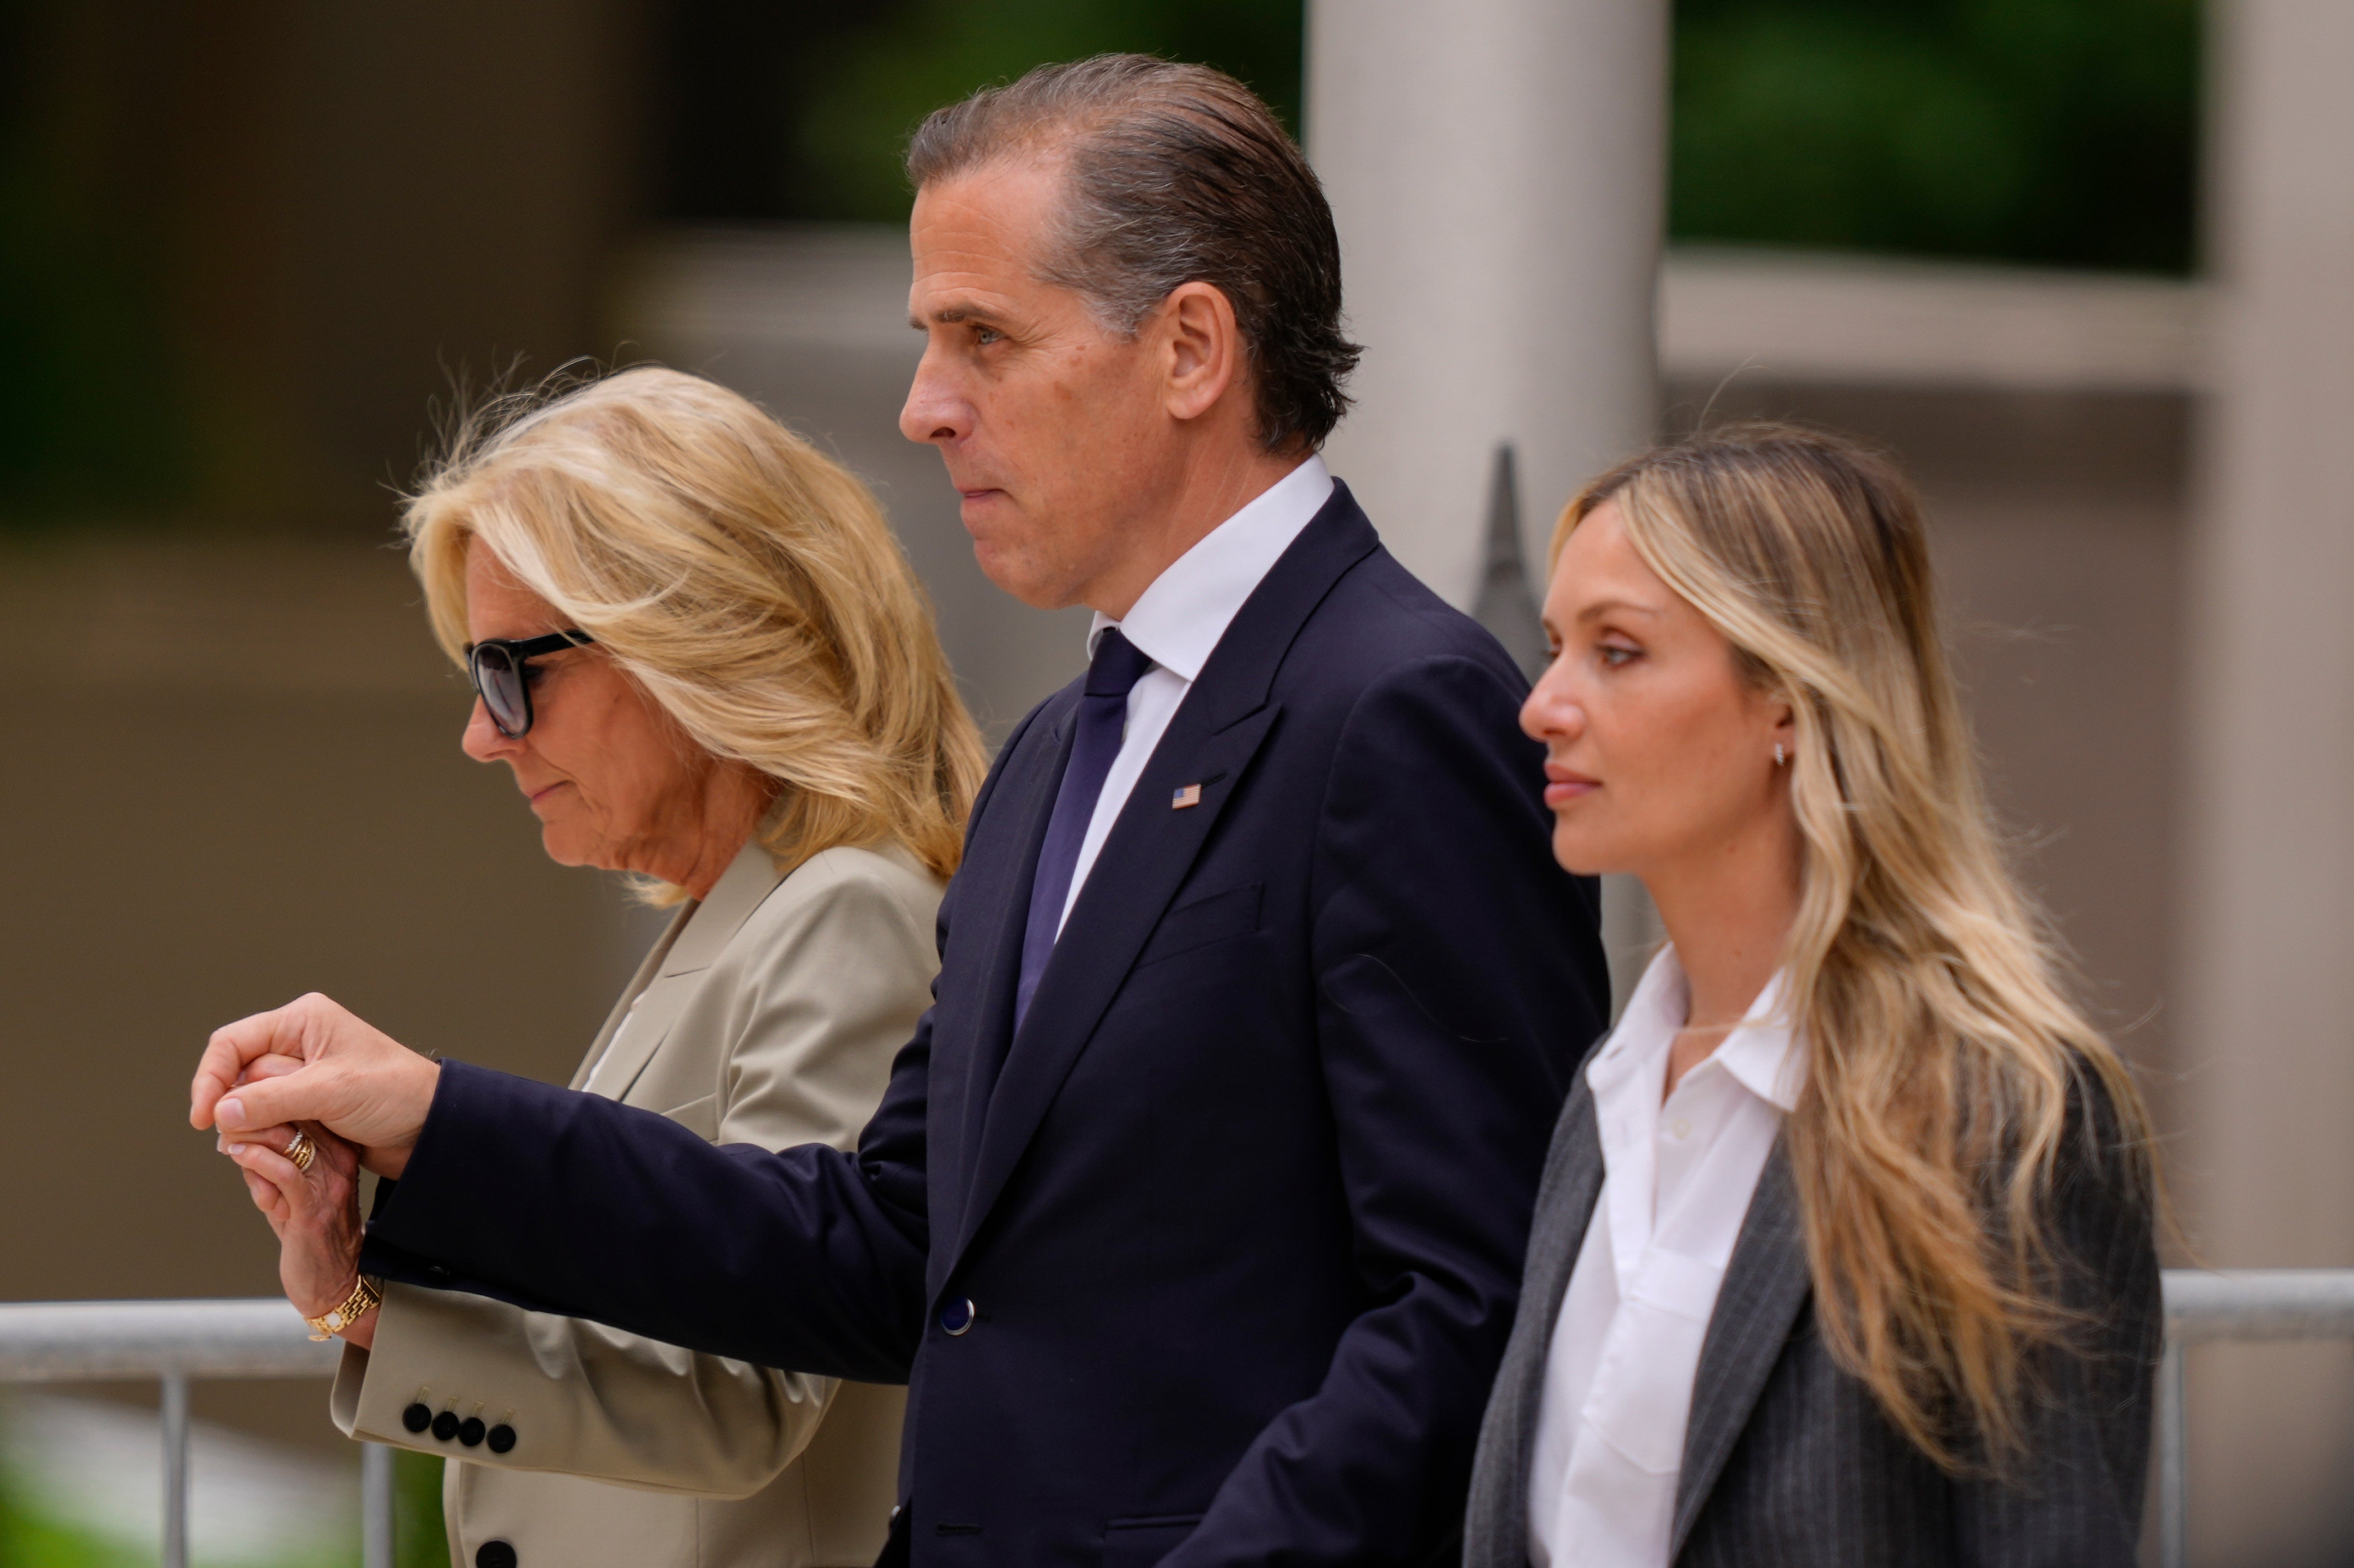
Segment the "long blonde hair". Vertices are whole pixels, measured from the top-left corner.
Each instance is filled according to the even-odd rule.
[[[756,768],[779,787],[757,835],[785,870],[834,845],[896,842],[943,878],[960,861],[963,825],[986,763],[980,736],[956,689],[923,592],[868,490],[854,477],[739,395],[699,376],[649,366],[494,400],[468,417],[408,500],[403,521],[437,641],[461,663],[467,641],[466,559],[476,542],[635,678],[697,747]]]
[[[1725,635],[1746,680],[1791,705],[1797,743],[1789,786],[1803,842],[1800,907],[1785,952],[1791,1023],[1804,1043],[1808,1080],[1786,1129],[1821,1331],[1829,1349],[1913,1443],[1949,1469],[2002,1463],[2020,1453],[2029,1349],[2062,1337],[2071,1319],[2054,1298],[2047,1200],[2073,1114],[2100,1170],[2155,1212],[2146,1113],[2126,1065],[2065,995],[2041,921],[2006,866],[1983,797],[1977,759],[1936,625],[1931,569],[1917,496],[1894,467],[1850,442],[1794,427],[1765,425],[1723,429],[1638,457],[1595,479],[1564,512],[1553,550],[1604,501],[1615,502],[1630,542],[1649,566]]]

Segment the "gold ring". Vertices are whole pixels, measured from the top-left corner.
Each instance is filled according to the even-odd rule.
[[[305,1133],[298,1129],[293,1135],[283,1153],[294,1164],[299,1171],[307,1173],[317,1157],[317,1146]]]

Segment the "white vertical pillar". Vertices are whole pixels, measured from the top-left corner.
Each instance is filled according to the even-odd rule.
[[[1477,589],[1485,505],[1499,442],[1515,445],[1529,549],[1537,562],[1560,506],[1590,472],[1651,442],[1657,418],[1654,310],[1663,218],[1668,5],[1659,0],[1312,0],[1309,7],[1307,144],[1336,212],[1351,330],[1367,351],[1353,388],[1359,402],[1329,452],[1400,560],[1454,603],[1469,607]]]
[[[1401,562],[1456,605],[1471,608],[1480,587],[1483,525],[1500,443],[1516,451],[1525,553],[1542,577],[1544,547],[1561,507],[1585,477],[1655,440],[1657,416],[1656,297],[1664,215],[1668,4],[1655,0],[1310,0],[1307,87],[1308,148],[1335,210],[1351,333],[1367,350],[1353,388],[1358,403],[1327,452]],[[1638,886],[1606,891],[1606,938],[1620,997],[1653,929]]]
[[[2184,913],[2180,1104],[2189,1131],[2179,1176],[2193,1241],[2206,1262],[2221,1266],[2354,1266],[2354,6],[2346,0],[2215,0],[2212,27],[2210,242],[2221,295],[2201,502],[2190,568],[2193,636],[2186,737],[2189,894]],[[2343,1351],[2214,1350],[2192,1357],[2190,1476],[2194,1561],[2313,1561],[2349,1535],[2344,1471],[2354,1457],[2354,1389]]]

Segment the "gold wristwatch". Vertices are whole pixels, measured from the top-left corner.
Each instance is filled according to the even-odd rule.
[[[313,1341],[324,1341],[351,1326],[381,1303],[382,1296],[378,1283],[361,1275],[350,1295],[339,1305],[322,1316],[305,1318],[313,1331],[310,1337]]]

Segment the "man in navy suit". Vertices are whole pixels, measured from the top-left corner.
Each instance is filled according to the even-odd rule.
[[[197,1076],[196,1122],[248,1131],[299,1118],[324,1122],[387,1175],[361,1266],[369,1273],[500,1298],[762,1363],[912,1386],[888,1560],[932,1564],[1363,1564],[1437,1562],[1457,1537],[1481,1407],[1509,1334],[1535,1184],[1559,1105],[1606,1010],[1590,892],[1552,864],[1538,752],[1516,726],[1524,682],[1494,641],[1400,568],[1314,453],[1345,407],[1337,240],[1313,173],[1263,104],[1218,73],[1129,56],[1043,70],[935,115],[914,141],[914,318],[928,339],[902,425],[942,450],[984,570],[1028,603],[1093,607],[1089,672],[1020,723],[982,789],[940,918],[937,996],[857,1150],[714,1149],[659,1116],[405,1050],[318,997],[222,1030]],[[263,1053],[302,1056],[301,1071],[233,1088]]]

